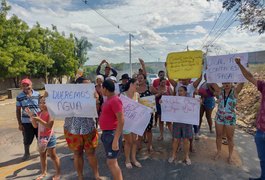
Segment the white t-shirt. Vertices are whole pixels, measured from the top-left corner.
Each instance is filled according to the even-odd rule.
[[[193,97],[195,89],[193,85],[193,83],[191,83],[187,85],[183,85],[182,83],[178,82],[176,87],[175,88],[176,94],[178,97],[178,88],[182,86],[185,86],[187,89],[187,97]]]

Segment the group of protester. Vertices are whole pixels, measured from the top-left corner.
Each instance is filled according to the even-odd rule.
[[[223,83],[221,87],[213,83],[210,84],[206,81],[200,85],[202,76],[193,82],[189,79],[181,79],[177,81],[165,78],[166,74],[163,70],[158,73],[159,78],[154,81],[152,85],[147,82],[144,61],[139,58],[141,66],[137,74],[130,78],[128,74],[121,75],[121,82],[119,86],[119,93],[137,102],[143,97],[154,95],[156,102],[156,113],[152,114],[149,122],[142,137],[123,129],[124,121],[123,106],[118,94],[115,91],[115,86],[117,73],[105,59],[101,62],[96,71],[95,90],[96,105],[99,118],[95,122],[93,118],[79,117],[71,117],[65,118],[64,130],[65,138],[69,148],[74,154],[74,165],[78,175],[78,179],[83,179],[83,167],[84,163],[83,154],[85,153],[94,174],[95,179],[100,179],[97,159],[95,152],[98,145],[99,134],[97,128],[98,124],[102,131],[101,138],[106,154],[108,166],[114,179],[122,179],[122,173],[117,160],[118,155],[124,143],[125,167],[129,169],[134,167],[142,168],[141,164],[137,159],[137,150],[142,147],[142,141],[147,141],[147,148],[148,152],[154,151],[152,144],[153,139],[152,132],[153,125],[159,124],[160,135],[157,140],[162,141],[164,138],[164,123],[161,119],[162,110],[161,109],[161,96],[179,96],[194,97],[199,94],[201,98],[201,104],[200,121],[199,126],[174,122],[175,123],[166,122],[166,126],[172,135],[172,153],[168,160],[169,164],[173,162],[177,159],[177,153],[182,141],[183,145],[184,157],[183,162],[188,165],[192,164],[189,155],[190,151],[194,151],[192,144],[193,137],[199,138],[198,134],[201,127],[202,119],[205,112],[210,132],[213,133],[212,112],[217,101],[218,107],[215,119],[216,141],[217,152],[214,158],[218,159],[220,156],[223,135],[227,136],[229,153],[228,162],[231,163],[234,144],[233,140],[236,121],[236,106],[239,93],[243,87],[243,83],[238,83],[236,86],[231,83]],[[42,171],[41,175],[36,179],[44,179],[47,174],[47,162],[46,158],[48,152],[55,165],[56,173],[52,179],[60,179],[60,161],[55,151],[56,139],[53,130],[54,119],[49,115],[45,102],[45,98],[49,95],[40,96],[38,92],[32,89],[32,83],[28,78],[21,81],[22,92],[17,96],[17,116],[19,127],[23,134],[25,152],[22,160],[28,160],[30,156],[29,148],[35,136],[38,137],[38,142]],[[257,132],[255,137],[262,173],[259,179],[265,180],[265,81],[257,80],[242,66],[239,58],[235,59],[245,78],[255,85],[262,94],[262,98],[260,111],[257,117]],[[76,79],[75,83],[90,83],[89,79],[82,77]],[[106,63],[104,75],[100,73],[101,66]]]

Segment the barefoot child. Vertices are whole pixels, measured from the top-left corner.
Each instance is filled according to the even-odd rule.
[[[184,146],[184,158],[183,163],[184,163],[190,166],[191,162],[189,155],[190,143],[189,139],[191,139],[193,135],[192,126],[193,125],[187,124],[174,122],[173,125],[173,133],[172,133],[174,140],[173,138],[172,147],[172,155],[168,160],[169,163],[171,163],[175,161],[176,159],[176,155],[178,148],[179,145],[182,137],[183,140]],[[178,89],[178,95],[181,96],[187,96],[187,88],[184,86],[180,86]]]
[[[38,147],[40,155],[41,167],[41,175],[36,178],[36,180],[40,180],[45,178],[47,175],[47,150],[49,154],[49,155],[53,161],[56,170],[56,174],[54,175],[53,180],[59,180],[60,178],[60,161],[56,153],[56,148],[55,150],[56,142],[56,138],[53,131],[53,126],[54,122],[49,115],[46,104],[45,103],[45,97],[41,97],[40,100],[40,110],[41,110],[34,118],[34,114],[28,109],[26,111],[30,117],[33,127],[37,128],[38,126]]]

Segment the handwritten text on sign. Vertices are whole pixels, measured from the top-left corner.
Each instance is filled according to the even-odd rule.
[[[151,109],[143,105],[138,103],[131,99],[123,95],[121,95],[120,98],[123,104],[124,114],[125,123],[124,124],[124,130],[131,132],[132,132],[141,136],[142,136],[150,120],[152,111]]]
[[[185,52],[177,52],[169,53],[167,57],[166,64],[167,62],[167,68],[168,74],[171,79],[178,79],[195,78],[199,78],[201,74],[202,68],[202,51],[187,51]]]
[[[189,97],[175,96],[162,96],[162,101],[161,105],[162,115],[161,119],[162,121],[171,122],[177,122],[182,123],[195,125],[199,125],[200,102],[200,100],[193,98]]]
[[[47,103],[48,110],[51,116],[59,118],[72,117],[97,117],[96,105],[96,101],[94,97],[95,89],[94,84],[47,84],[46,83],[45,88],[48,93],[48,96],[46,100],[46,105]]]
[[[208,56],[207,59],[207,68],[206,72],[207,80],[208,83],[215,83],[234,82],[246,82],[246,80],[242,74],[238,66],[235,62],[235,57],[240,57],[242,65],[246,67],[248,62],[248,53],[239,53],[241,54],[236,54],[217,56]]]

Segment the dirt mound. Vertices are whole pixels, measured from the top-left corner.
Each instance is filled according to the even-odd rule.
[[[237,107],[237,117],[238,115],[237,121],[237,125],[245,131],[249,133],[254,134],[256,130],[255,125],[256,116],[259,109],[260,104],[261,96],[260,92],[257,89],[252,83],[246,83],[239,96]],[[265,75],[264,71],[259,73],[257,72],[253,74],[255,78],[265,80]]]

